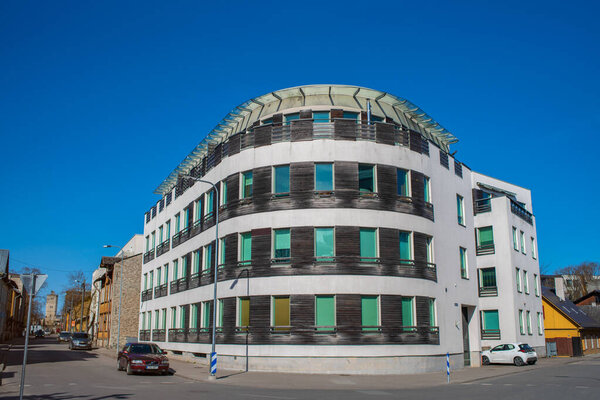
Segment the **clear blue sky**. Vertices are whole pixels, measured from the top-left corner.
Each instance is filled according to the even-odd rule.
[[[311,83],[353,84],[382,90],[407,98],[422,108],[459,138],[457,157],[473,169],[532,189],[538,228],[540,264],[552,270],[570,264],[599,259],[600,248],[595,229],[600,223],[597,135],[600,127],[599,10],[598,2],[506,1],[494,5],[479,1],[393,2],[287,2],[111,1],[24,2],[7,0],[0,3],[0,131],[1,143],[0,248],[10,249],[13,270],[26,265],[39,266],[50,275],[48,289],[62,290],[69,270],[93,271],[102,256],[115,254],[102,248],[105,243],[122,245],[135,233],[143,232],[143,214],[158,198],[151,192],[226,113],[246,99],[277,89]]]

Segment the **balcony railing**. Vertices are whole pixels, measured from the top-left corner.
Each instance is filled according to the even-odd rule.
[[[497,340],[501,339],[501,334],[499,329],[482,329],[481,332],[481,339],[488,339]]]
[[[476,252],[477,256],[494,254],[495,252],[495,246],[493,243],[491,244],[477,245]]]
[[[154,259],[155,257],[155,249],[152,249],[144,253],[143,259],[143,263],[146,263]]]
[[[489,199],[483,199],[475,200],[474,203],[474,213],[475,215],[488,212],[491,212],[491,199],[487,198]]]
[[[170,250],[170,239],[167,239],[157,246],[156,251],[156,257],[157,257],[165,253]]]
[[[167,296],[168,292],[168,286],[166,283],[155,287],[154,292],[154,298],[158,298],[162,297]]]
[[[151,339],[151,331],[149,330],[140,330],[139,333],[139,340],[142,341],[150,341]]]
[[[532,213],[529,212],[519,204],[511,199],[511,212],[531,225],[533,224],[533,217]]]
[[[152,341],[159,342],[165,342],[166,340],[166,330],[164,329],[156,329],[152,331]]]
[[[187,290],[189,287],[189,279],[187,276],[178,279],[171,282],[170,287],[170,294],[174,294],[183,291]]]
[[[498,295],[498,290],[497,286],[488,286],[486,287],[479,287],[479,297],[493,297]]]
[[[153,296],[153,289],[149,289],[142,291],[141,298],[142,302],[150,300],[152,300]]]

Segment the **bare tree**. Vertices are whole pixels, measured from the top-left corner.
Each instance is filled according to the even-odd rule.
[[[569,299],[574,300],[588,294],[590,286],[598,281],[600,274],[600,264],[593,262],[584,262],[578,265],[565,267],[557,271],[558,274],[567,275],[566,295]]]

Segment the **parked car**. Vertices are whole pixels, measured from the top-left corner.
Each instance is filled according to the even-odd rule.
[[[138,372],[152,372],[159,373],[163,375],[167,374],[169,370],[169,362],[165,352],[159,348],[156,344],[150,343],[127,343],[118,354],[117,367],[118,371],[126,370],[128,375]]]
[[[532,365],[536,363],[538,357],[534,349],[525,343],[508,343],[506,344],[501,344],[489,350],[482,352],[482,365],[488,365],[491,363],[502,363],[513,364],[517,366],[522,366],[526,364]]]
[[[67,331],[61,331],[58,336],[58,342],[68,342],[70,341],[71,333]]]
[[[35,338],[44,338],[45,334],[43,330],[39,329],[40,330],[35,331]]]
[[[92,347],[91,340],[88,334],[84,332],[76,332],[71,335],[69,342],[69,349],[73,350],[76,349],[84,349],[91,350]]]

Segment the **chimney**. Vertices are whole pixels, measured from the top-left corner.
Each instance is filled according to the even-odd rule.
[[[555,282],[555,293],[560,300],[563,301],[565,300],[565,287],[564,278],[561,276],[557,276],[554,278]]]

